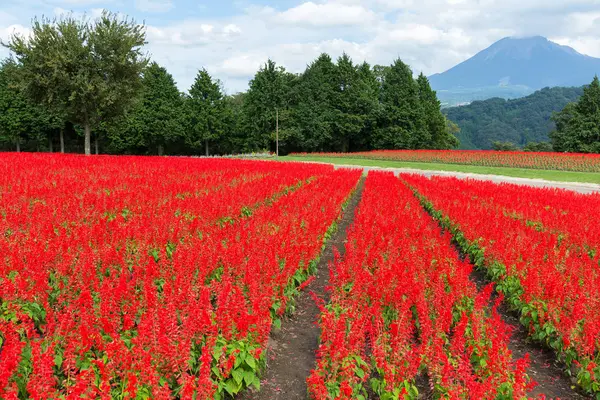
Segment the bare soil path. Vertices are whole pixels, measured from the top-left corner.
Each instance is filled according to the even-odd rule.
[[[316,279],[297,297],[296,310],[290,317],[283,320],[281,330],[272,332],[267,351],[267,369],[261,381],[261,390],[257,392],[248,390],[240,395],[238,399],[249,400],[268,400],[279,399],[283,400],[308,399],[306,380],[315,366],[320,330],[317,324],[320,311],[311,293],[327,302],[327,294],[326,290],[329,280],[329,263],[334,260],[334,247],[343,257],[348,228],[354,219],[355,211],[361,199],[364,186],[364,178],[362,178],[356,191],[347,205],[333,237],[328,241],[319,261]]]

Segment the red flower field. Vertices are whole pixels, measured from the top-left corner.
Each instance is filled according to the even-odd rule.
[[[518,152],[471,150],[379,150],[375,151],[350,153],[300,153],[291,155],[298,156],[315,156],[331,158],[344,158],[409,162],[416,162],[471,165],[490,167],[503,167],[535,169],[589,172],[600,172],[600,154],[550,153]]]
[[[353,399],[524,399],[533,397],[535,354],[516,357],[511,348],[514,338],[505,305],[514,312],[539,350],[550,348],[558,366],[572,374],[579,390],[600,399],[600,206],[600,196],[470,180],[373,172],[363,179],[359,170],[336,170],[329,165],[217,159],[16,154],[0,154],[0,399],[222,399],[259,391],[270,357],[285,356],[285,349],[274,352],[270,342],[300,310],[319,278],[330,294],[324,302],[315,293],[312,305],[321,336],[314,342],[299,398],[308,395],[316,400]],[[333,234],[342,215],[348,233],[346,242]],[[333,258],[331,248],[341,249],[325,278],[327,256]],[[474,274],[474,267],[486,273],[487,278]],[[545,393],[541,383],[535,395]]]
[[[330,166],[294,165],[239,161],[118,157],[87,158],[78,156],[4,155],[0,156],[0,222],[2,262],[0,276],[0,398],[39,398],[219,398],[259,384],[257,375],[264,362],[264,351],[272,324],[277,322],[319,255],[324,239],[361,174],[356,171],[335,171]]]

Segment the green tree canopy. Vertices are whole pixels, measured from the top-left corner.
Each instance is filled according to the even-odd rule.
[[[297,91],[296,122],[298,126],[298,143],[307,151],[327,151],[332,150],[333,135],[334,105],[336,90],[337,73],[336,66],[328,54],[322,53],[314,62],[310,64],[300,78]]]
[[[188,144],[195,148],[200,148],[204,145],[206,157],[209,155],[209,142],[219,140],[225,134],[227,115],[228,115],[227,104],[223,95],[220,81],[214,80],[206,70],[202,69],[198,73],[195,81],[189,91],[189,95],[186,100],[186,116],[188,131],[186,138]]]
[[[428,79],[422,72],[417,79],[419,91],[419,98],[422,108],[428,134],[421,139],[425,140],[429,139],[429,142],[418,143],[416,148],[443,149],[450,149],[458,146],[458,141],[454,135],[448,130],[446,119],[441,110],[441,104],[436,95],[436,92],[432,90]]]
[[[62,120],[42,106],[34,104],[20,92],[15,82],[20,72],[19,67],[9,59],[0,66],[0,141],[12,145],[19,152],[22,145],[27,139],[31,139],[39,143],[45,141],[52,140],[52,133],[61,129],[63,124]]]
[[[25,95],[37,103],[41,103],[65,116],[72,122],[84,126],[85,138],[85,153],[90,154],[91,131],[103,121],[120,116],[136,97],[141,85],[141,74],[148,61],[140,50],[145,42],[145,28],[128,19],[123,19],[112,13],[105,11],[96,21],[90,21],[86,18],[79,19],[69,16],[54,20],[34,19],[30,37],[14,34],[6,45],[14,54],[20,70],[20,86]]]
[[[523,147],[523,151],[530,152],[552,152],[553,150],[552,144],[548,142],[529,142]]]
[[[431,142],[431,136],[427,128],[423,109],[419,96],[419,86],[415,80],[409,67],[398,58],[389,69],[385,70],[382,78],[381,99],[381,110],[378,129],[374,132],[372,142],[374,148],[381,149],[408,149],[427,148],[427,144]]]
[[[244,111],[248,125],[246,126],[247,132],[247,148],[250,150],[260,150],[269,148],[275,137],[276,126],[277,122],[277,113],[288,106],[289,102],[289,85],[291,78],[282,66],[277,66],[275,62],[269,59],[259,70],[249,84],[249,89],[246,96],[244,107]]]
[[[332,106],[333,111],[332,126],[333,144],[338,151],[346,152],[363,141],[361,135],[365,134],[365,127],[377,106],[378,102],[377,86],[372,85],[376,78],[369,76],[370,69],[369,65],[355,66],[349,56],[344,53],[337,61],[336,76]]]
[[[183,116],[181,111],[183,104],[183,99],[172,76],[165,69],[153,61],[143,72],[141,92],[136,102],[132,108],[109,134],[114,148],[120,151],[137,152],[147,149],[162,155],[166,146],[183,136]]]
[[[553,114],[553,119],[556,124],[556,130],[550,134],[554,151],[592,153],[600,153],[600,81],[596,75],[590,85],[585,88],[581,97],[578,102],[568,104],[561,112]]]
[[[518,146],[514,143],[508,141],[504,142],[502,142],[496,141],[492,143],[492,149],[496,151],[516,151],[520,150]]]

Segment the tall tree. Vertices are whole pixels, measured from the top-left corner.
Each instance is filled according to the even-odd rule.
[[[183,135],[183,122],[182,113],[183,99],[171,74],[164,68],[153,61],[143,72],[141,93],[136,103],[116,127],[110,130],[109,136],[114,147],[120,150],[149,149],[162,155],[166,146],[175,141]]]
[[[338,90],[337,79],[337,68],[328,54],[322,53],[314,62],[309,65],[301,77],[297,89],[296,123],[298,127],[298,136],[297,140],[302,146],[305,151],[324,151],[333,150],[333,123],[335,111],[335,97]]]
[[[382,84],[381,95],[381,110],[379,126],[373,136],[373,147],[379,149],[412,149],[423,148],[432,139],[427,129],[422,106],[419,97],[419,87],[413,78],[411,69],[398,58],[385,73]]]
[[[358,138],[354,142],[354,147],[351,151],[358,150],[369,150],[373,133],[377,128],[377,123],[380,116],[381,105],[379,99],[381,95],[381,85],[374,70],[367,62],[363,62],[358,68],[361,81],[365,84],[364,89],[361,91],[363,100],[361,102],[366,119],[362,130]]]
[[[195,148],[201,148],[204,144],[205,156],[209,156],[209,142],[218,140],[224,135],[227,124],[227,104],[223,95],[220,81],[214,80],[205,69],[201,69],[198,74],[195,81],[189,91],[189,95],[186,101],[186,117],[189,130],[186,138],[188,143]]]
[[[275,137],[275,132],[277,128],[277,117],[280,111],[287,108],[288,104],[288,100],[290,76],[283,67],[277,66],[275,62],[269,59],[259,70],[250,82],[244,106],[244,112],[248,125],[248,137],[247,148],[250,150],[257,150],[269,148]]]
[[[22,71],[21,87],[24,93],[35,102],[42,103],[64,115],[72,122],[83,126],[85,139],[85,153],[89,155],[91,151],[91,133],[102,121],[120,116],[136,96],[141,86],[141,74],[147,62],[141,50],[145,42],[145,28],[132,20],[119,18],[116,14],[105,12],[97,20],[90,22],[85,18],[79,19],[69,16],[54,20],[34,20],[30,36],[14,34],[6,46],[13,52]]]
[[[441,111],[441,104],[437,97],[436,92],[432,90],[428,79],[422,72],[417,79],[419,91],[419,98],[426,124],[426,128],[428,132],[429,142],[420,143],[417,148],[442,149],[450,149],[458,146],[458,141],[447,128],[446,118]]]
[[[245,116],[243,107],[245,102],[246,93],[235,93],[237,94],[225,96],[224,100],[225,104],[225,131],[226,133],[219,142],[219,150],[221,154],[234,154],[243,152],[246,138],[245,138],[247,122]]]
[[[372,85],[373,81],[366,72],[371,70],[368,65],[360,67],[355,66],[349,56],[344,53],[338,60],[337,65],[333,104],[333,120],[332,126],[334,143],[337,151],[348,152],[352,146],[361,140],[361,134],[365,133],[364,129],[378,102],[377,92]]]
[[[559,151],[591,153],[600,153],[600,81],[596,75],[591,84],[583,90],[583,94],[577,103],[570,103],[560,112],[553,115],[553,119],[556,124],[556,130],[550,134],[554,150]]]

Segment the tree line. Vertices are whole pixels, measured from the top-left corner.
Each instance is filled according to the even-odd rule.
[[[14,35],[5,45],[12,53],[0,66],[0,144],[4,150],[62,151],[125,154],[227,154],[257,151],[303,152],[326,151],[342,152],[375,149],[448,149],[458,146],[457,127],[442,114],[436,94],[423,74],[415,79],[410,68],[398,58],[391,66],[371,66],[366,62],[356,64],[346,53],[336,60],[324,53],[308,65],[303,73],[293,74],[270,59],[257,71],[246,92],[226,95],[222,83],[201,68],[187,93],[180,92],[171,74],[144,54],[145,28],[134,21],[106,11],[95,21],[68,16],[52,20],[34,19],[30,37]]]

